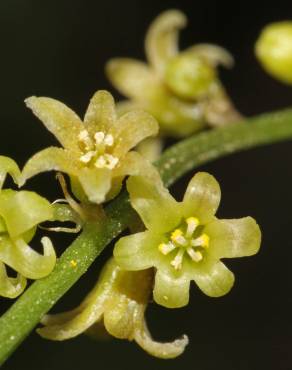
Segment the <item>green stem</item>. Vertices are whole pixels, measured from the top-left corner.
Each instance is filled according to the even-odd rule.
[[[81,234],[64,253],[58,261],[54,270],[49,276],[35,282],[25,292],[0,319],[0,364],[2,364],[39,322],[41,318],[70,288],[86,271],[94,260],[101,252],[107,244],[128,226],[135,215],[131,207],[126,193],[121,193],[106,209],[108,218],[100,224],[87,224]],[[180,142],[164,152],[157,164],[158,168],[167,187],[190,170],[219,157],[249,148],[292,138],[292,110],[285,110],[280,112],[266,114],[246,120],[238,124],[202,133]]]

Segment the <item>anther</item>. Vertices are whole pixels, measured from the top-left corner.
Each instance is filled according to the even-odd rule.
[[[111,134],[107,134],[104,139],[104,142],[106,146],[112,146],[114,143],[114,139],[112,135]]]
[[[99,145],[104,141],[105,135],[104,133],[100,131],[101,132],[96,132],[94,136],[95,142],[98,146]]]
[[[187,226],[186,235],[187,237],[191,237],[194,232],[199,224],[199,219],[195,217],[190,217],[186,219]]]
[[[92,142],[89,136],[89,134],[87,130],[83,130],[79,133],[78,137],[79,141],[83,143],[85,145],[85,149],[88,150],[91,148],[92,148]]]
[[[171,265],[173,266],[175,270],[178,270],[182,268],[182,265],[183,257],[185,250],[183,249],[179,249],[178,253],[177,254],[173,260],[171,261]]]
[[[170,243],[163,243],[159,244],[158,248],[161,253],[165,255],[166,255],[176,248],[176,247],[173,243],[169,242]]]
[[[180,229],[176,229],[171,235],[171,240],[176,243],[181,245],[184,246],[187,244],[187,240],[185,239],[181,230]]]
[[[89,163],[94,156],[95,156],[96,152],[94,151],[89,151],[80,157],[80,161],[84,163]]]
[[[194,247],[199,247],[199,246],[204,248],[208,248],[209,246],[209,236],[207,234],[203,234],[199,237],[191,240],[191,245]]]

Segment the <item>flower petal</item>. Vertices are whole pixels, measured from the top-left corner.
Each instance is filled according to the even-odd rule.
[[[184,53],[189,53],[187,54],[193,53],[197,56],[200,56],[206,60],[211,66],[216,67],[220,65],[225,66],[223,67],[229,68],[233,67],[234,63],[234,60],[232,55],[225,49],[219,46],[211,44],[197,44],[191,47],[184,51]]]
[[[7,276],[5,265],[1,262],[0,263],[0,296],[2,296],[8,298],[15,298],[21,294],[24,290],[26,286],[27,281],[26,280],[22,275],[18,274],[16,278],[11,278]]]
[[[98,204],[102,203],[106,200],[106,196],[110,190],[111,186],[112,175],[112,171],[106,168],[83,168],[78,174],[78,179],[83,188],[83,189],[87,196],[90,202]]]
[[[115,127],[111,131],[115,139],[116,143],[113,151],[113,155],[119,158],[127,153],[129,150],[133,148],[143,140],[148,137],[157,135],[159,128],[157,121],[149,114],[141,110],[140,110],[127,113],[120,117]]]
[[[199,270],[194,270],[195,274],[194,274],[193,278],[195,282],[202,291],[205,294],[211,297],[219,297],[224,295],[228,293],[233,286],[234,282],[234,274],[221,262],[219,261],[214,263],[210,263],[206,266]]]
[[[0,156],[0,189],[2,189],[7,173],[11,175],[15,183],[18,184],[20,179],[20,171],[18,166],[15,161],[8,157],[4,156]]]
[[[208,224],[204,230],[204,231],[210,238],[209,252],[212,257],[219,258],[230,258],[248,256],[256,254],[260,248],[261,238],[261,232],[259,227],[254,219],[249,217],[239,219],[223,220],[216,220]]]
[[[164,186],[158,173],[153,166],[153,171],[140,176],[131,176],[127,181],[127,188],[130,196],[131,204],[138,213],[147,228],[159,234],[169,231],[177,226],[182,218],[181,205],[175,200]]]
[[[144,270],[149,268],[153,266],[157,249],[161,241],[161,236],[155,235],[148,231],[145,231],[120,238],[115,245],[113,254],[116,262],[123,269],[129,271],[135,271]]]
[[[187,20],[184,14],[178,10],[169,10],[164,12],[155,19],[150,26],[145,39],[145,47],[147,58],[152,65],[158,72],[163,73],[166,62],[177,54],[178,50],[178,31],[186,26]]]
[[[93,97],[92,97],[84,118],[84,122],[86,127],[92,135],[99,131],[106,132],[115,124],[116,118],[115,104],[114,100],[112,96],[108,91],[100,90],[95,93]]]
[[[187,337],[185,334],[182,338],[174,340],[173,342],[158,342],[153,340],[150,334],[146,324],[145,320],[143,320],[144,325],[140,328],[135,331],[134,336],[135,341],[148,353],[151,355],[159,358],[168,359],[177,357],[183,353],[185,349],[189,342]]]
[[[35,96],[25,99],[26,104],[43,123],[50,132],[55,136],[62,146],[71,150],[79,152],[78,141],[78,134],[85,128],[79,117],[70,109],[64,104],[54,99],[43,97],[33,97]]]
[[[183,211],[185,217],[193,216],[198,218],[203,225],[210,221],[215,214],[218,208],[220,202],[221,196],[220,186],[216,180],[213,176],[207,173],[203,172],[199,172],[192,178],[188,185],[183,201]]]
[[[85,331],[97,321],[101,318],[105,308],[105,301],[109,296],[113,285],[117,277],[117,275],[120,269],[115,263],[113,259],[107,263],[103,269],[99,279],[92,291],[87,296],[80,305],[80,306],[71,311],[55,315],[48,315],[41,321],[45,326],[36,331],[44,338],[55,340],[65,340],[77,336]]]
[[[48,275],[53,269],[55,265],[56,259],[56,255],[52,244],[49,238],[43,237],[41,241],[43,245],[44,255],[41,255],[35,251],[21,239],[17,239],[12,241],[7,237],[3,237],[0,241],[0,260],[27,278],[34,279],[38,279]]]
[[[22,172],[22,177],[21,186],[30,178],[40,173],[54,170],[62,172],[69,174],[76,175],[81,168],[81,164],[73,155],[72,157],[72,152],[56,147],[49,147],[37,153],[31,158],[27,162]]]
[[[169,273],[166,271],[157,270],[155,277],[155,281],[153,295],[155,302],[165,307],[170,308],[177,308],[182,307],[188,304],[189,300],[189,296],[190,280],[186,274],[181,275],[176,278],[173,274]]]
[[[31,191],[15,191],[8,189],[10,190],[2,190],[0,194],[0,215],[4,218],[9,235],[14,238],[24,233],[44,221],[53,219],[53,209],[50,203],[46,199]]]
[[[159,81],[157,77],[145,63],[133,59],[125,58],[116,58],[109,61],[106,66],[106,72],[109,79],[116,88],[122,95],[136,99],[145,99],[145,96],[149,96],[153,94],[157,89],[160,89]]]
[[[136,150],[144,157],[150,161],[152,163],[159,159],[161,155],[163,148],[163,140],[159,137],[155,137],[153,138],[151,137],[144,140],[139,144],[138,145]]]

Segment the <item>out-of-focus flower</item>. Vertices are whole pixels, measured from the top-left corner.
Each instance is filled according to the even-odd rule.
[[[146,36],[145,45],[146,53],[149,64],[129,58],[116,58],[109,61],[106,66],[107,75],[115,87],[130,100],[120,103],[119,108],[121,113],[138,107],[147,110],[157,118],[160,124],[162,134],[180,137],[188,135],[207,125],[216,126],[239,120],[240,118],[226,94],[217,74],[218,65],[229,67],[233,66],[233,57],[221,47],[209,44],[200,44],[193,46],[182,52],[178,51],[178,31],[185,26],[187,21],[185,15],[177,10],[169,10],[158,16],[150,26]]]
[[[70,177],[75,195],[80,199],[98,204],[115,196],[120,190],[123,178],[131,172],[132,167],[137,165],[135,158],[130,150],[144,139],[157,134],[158,130],[158,125],[154,118],[147,113],[140,110],[132,111],[117,118],[113,98],[107,91],[98,91],[92,98],[84,118],[84,124],[77,115],[61,102],[46,97],[31,97],[26,100],[27,105],[44,124],[48,130],[54,134],[64,148],[52,147],[43,150],[36,154],[28,161],[23,170],[22,175],[23,182],[29,178],[41,172],[55,170],[67,173]]]
[[[190,280],[194,280],[200,289],[208,296],[217,297],[224,295],[230,290],[234,282],[234,276],[220,260],[224,258],[232,258],[252,255],[256,253],[260,247],[261,235],[260,229],[253,218],[249,217],[238,219],[216,219],[215,214],[220,202],[221,195],[219,185],[212,175],[205,173],[197,173],[191,180],[188,186],[182,202],[177,202],[163,185],[158,174],[154,172],[152,176],[145,177],[139,176],[130,177],[127,182],[127,187],[132,205],[139,215],[148,230],[121,238],[116,244],[114,251],[114,257],[121,268],[131,271],[138,271],[154,267],[156,270],[154,286],[154,299],[157,303],[170,308],[180,307],[188,304]]]
[[[292,84],[292,21],[283,21],[281,22],[277,22],[267,25],[262,31],[256,43],[255,48],[256,55],[258,59],[267,72],[277,79],[288,84]]]
[[[48,201],[37,194],[29,191],[15,191],[10,189],[0,189],[0,295],[11,298],[18,296],[24,289],[26,285],[26,278],[35,279],[41,278],[49,274],[52,270],[56,261],[55,251],[49,238],[43,237],[41,240],[44,250],[44,255],[39,254],[28,245],[36,231],[36,226],[40,223],[44,221],[53,219],[53,208]],[[15,182],[19,184],[20,176],[20,172],[17,165],[12,159],[0,156],[0,184],[1,188],[5,179],[7,173],[11,174]],[[17,278],[12,278],[8,277],[5,266],[5,264],[18,272]]]
[[[59,314],[45,316],[42,322],[45,326],[42,328],[38,329],[38,333],[45,338],[55,340],[65,340],[76,336],[84,332],[89,331],[91,335],[97,336],[102,321],[105,328],[112,336],[122,339],[135,340],[145,351],[154,356],[162,358],[171,358],[176,357],[183,352],[188,340],[186,336],[169,343],[160,343],[153,340],[148,330],[145,320],[144,314],[151,295],[153,274],[153,270],[148,270],[136,272],[122,271],[112,258],[104,267],[102,272],[96,285],[90,293],[78,307],[71,311]]]

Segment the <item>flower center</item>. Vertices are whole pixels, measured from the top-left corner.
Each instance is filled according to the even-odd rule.
[[[111,154],[106,152],[114,145],[114,137],[110,134],[106,134],[101,131],[95,133],[93,139],[90,136],[88,131],[85,129],[80,132],[78,138],[79,146],[83,154],[79,158],[80,161],[86,164],[93,164],[97,168],[105,168],[112,169],[116,166],[119,161],[119,159]]]
[[[197,217],[190,217],[185,220],[184,226],[183,224],[182,227],[176,229],[172,232],[170,236],[170,240],[166,243],[162,243],[157,247],[162,254],[167,255],[173,251],[177,251],[174,257],[170,263],[174,268],[176,270],[180,270],[182,266],[183,259],[186,252],[193,262],[200,262],[203,258],[204,251],[209,247],[209,237],[206,233],[201,233],[198,227],[200,223]]]

